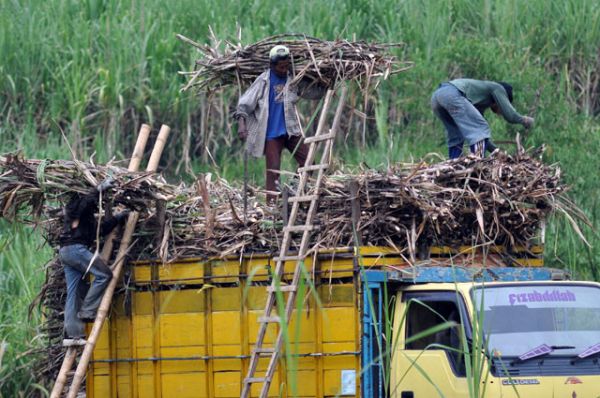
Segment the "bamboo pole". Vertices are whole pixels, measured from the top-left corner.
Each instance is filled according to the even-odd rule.
[[[142,124],[137,139],[128,168],[129,171],[138,171],[151,129],[151,127],[146,124]],[[110,254],[112,253],[114,240],[118,231],[114,229],[105,240],[101,256],[104,261],[110,261]]]
[[[57,398],[61,395],[67,380],[67,374],[72,368],[74,362],[77,356],[78,347],[73,346],[68,348],[50,396],[52,398]],[[146,124],[142,124],[136,142],[128,168],[131,171],[138,171],[151,128]],[[101,256],[107,262],[112,251],[114,239],[116,235],[116,231],[114,231],[107,237],[102,251]]]
[[[77,351],[78,347],[73,346],[69,346],[66,353],[61,367],[50,396],[52,398],[59,398],[66,383],[67,379],[67,374],[71,369],[77,355]]]
[[[75,398],[80,388],[97,341],[103,325],[111,306],[113,295],[120,277],[121,273],[129,247],[139,216],[139,212],[131,212],[127,221],[115,263],[113,266],[113,277],[106,290],[99,308],[97,312],[96,319],[94,323],[75,373],[72,384],[66,398]],[[161,128],[149,161],[146,171],[153,172],[157,170],[158,164],[168,136],[170,132],[170,128],[164,124]]]

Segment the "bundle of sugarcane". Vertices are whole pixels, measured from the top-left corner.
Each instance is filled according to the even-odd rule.
[[[400,164],[392,167],[385,173],[370,171],[358,176],[336,175],[329,177],[319,213],[322,218],[321,223],[326,225],[326,232],[318,243],[323,247],[332,247],[347,244],[352,233],[348,210],[349,195],[348,180],[355,180],[359,185],[358,196],[361,212],[357,228],[358,234],[362,236],[364,244],[404,248],[418,245],[420,241],[430,246],[434,244],[452,247],[488,244],[503,244],[509,246],[528,246],[540,231],[540,226],[552,212],[561,212],[571,221],[576,219],[590,225],[585,216],[569,199],[564,193],[566,187],[560,182],[560,169],[555,165],[546,165],[533,157],[523,154],[513,157],[501,153],[485,159],[469,157],[432,164]],[[573,222],[574,230],[585,240],[577,224]]]
[[[313,248],[347,246],[353,242],[355,227],[366,245],[381,245],[401,248],[414,247],[420,243],[454,246],[489,244],[526,245],[535,237],[541,224],[553,211],[565,214],[583,239],[575,220],[589,222],[565,194],[565,187],[560,180],[560,170],[557,165],[547,165],[532,156],[522,153],[513,157],[501,153],[482,160],[472,156],[436,163],[398,164],[385,171],[368,170],[357,174],[344,174],[340,172],[326,178],[320,201],[317,221],[319,228],[312,238]],[[251,195],[247,216],[244,223],[242,192],[221,179],[211,179],[209,175],[202,176],[192,185],[169,185],[156,176],[131,172],[112,166],[102,166],[70,161],[42,162],[9,157],[0,159],[0,208],[3,214],[17,215],[17,209],[28,203],[34,209],[45,208],[41,219],[51,243],[56,243],[57,232],[61,230],[61,220],[56,215],[61,198],[67,198],[69,192],[87,190],[111,171],[117,182],[106,200],[140,210],[141,225],[135,235],[135,244],[129,254],[138,257],[158,257],[165,261],[184,256],[216,257],[245,252],[278,252],[278,238],[283,224],[278,214]],[[358,185],[357,204],[360,209],[360,217],[353,221],[351,215],[352,192],[349,184],[353,181]],[[40,194],[47,198],[51,192],[53,200],[40,203]],[[301,208],[299,218],[305,217],[306,209]]]
[[[17,153],[0,157],[0,216],[9,219],[15,218],[20,210],[29,206],[31,210],[28,214],[38,219],[46,209],[45,217],[55,214],[56,206],[63,204],[74,194],[86,194],[94,191],[101,182],[110,179],[114,180],[110,194],[111,201],[135,210],[144,209],[152,200],[167,200],[177,194],[177,187],[167,184],[156,174],[145,172],[131,172],[124,168],[112,164],[100,165],[73,160],[30,160]]]
[[[329,87],[342,80],[365,81],[365,88],[378,78],[384,78],[410,68],[412,63],[398,60],[391,54],[391,50],[403,45],[399,43],[369,43],[362,41],[352,42],[345,40],[326,41],[300,34],[284,34],[269,37],[247,46],[227,42],[222,54],[217,47],[197,43],[181,35],[176,35],[179,39],[195,47],[203,56],[196,61],[195,70],[190,72],[179,72],[190,78],[182,90],[194,87],[201,90],[213,90],[224,86],[249,84],[269,67],[269,51],[276,45],[284,45],[289,48],[295,81],[306,78]]]

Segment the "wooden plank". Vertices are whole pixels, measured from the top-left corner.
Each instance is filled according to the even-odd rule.
[[[282,292],[294,292],[297,290],[297,286],[292,285],[276,286],[271,285],[267,287],[267,292],[272,293],[279,291]]]
[[[304,195],[302,196],[294,196],[288,199],[288,201],[292,203],[297,202],[306,202],[310,201],[317,200],[319,199],[319,195]]]
[[[316,136],[309,137],[304,140],[304,143],[307,144],[315,143],[317,142],[329,140],[333,138],[335,138],[335,133],[329,133],[327,134],[323,134]]]

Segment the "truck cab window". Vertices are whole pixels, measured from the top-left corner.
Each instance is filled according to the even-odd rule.
[[[463,355],[457,351],[462,351],[462,347],[460,335],[461,319],[455,293],[440,292],[442,293],[407,295],[405,299],[408,304],[408,312],[406,318],[406,350],[442,350],[446,351],[448,359],[457,375],[464,376],[464,364]],[[427,332],[432,328],[450,321],[455,322],[456,326],[432,333]],[[419,334],[423,335],[415,340],[410,338]]]

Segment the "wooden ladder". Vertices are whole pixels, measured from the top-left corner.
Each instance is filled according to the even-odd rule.
[[[129,215],[121,240],[117,256],[114,263],[111,267],[113,273],[113,277],[106,289],[97,312],[96,318],[91,331],[84,346],[68,346],[67,350],[50,396],[52,398],[59,398],[63,396],[65,385],[77,356],[79,350],[83,349],[66,398],[76,398],[84,378],[94,349],[104,323],[107,318],[117,284],[120,279],[124,263],[139,216],[137,212],[133,211]],[[153,172],[157,170],[159,161],[171,129],[167,125],[162,125],[147,166],[146,171]],[[150,131],[150,126],[143,124],[140,130],[128,169],[130,171],[137,171],[139,167]],[[102,251],[102,257],[107,261],[112,251],[113,239],[116,233],[111,233],[107,238]]]
[[[299,282],[303,272],[304,262],[308,252],[311,233],[315,230],[314,219],[317,209],[323,176],[331,163],[331,155],[336,134],[339,127],[347,90],[344,86],[339,99],[331,129],[327,133],[325,128],[327,114],[333,95],[333,90],[328,91],[324,100],[316,132],[314,136],[306,138],[304,142],[310,146],[305,164],[297,170],[300,176],[297,189],[289,197],[292,206],[287,223],[284,227],[279,256],[275,258],[276,265],[272,278],[272,282],[267,288],[267,298],[263,317],[258,318],[260,324],[255,347],[252,351],[247,374],[243,382],[241,398],[249,398],[252,384],[262,384],[260,398],[266,398],[274,375],[281,352],[284,336],[284,328],[288,325],[293,309]],[[281,280],[284,273],[284,265],[286,261],[296,261],[294,274],[290,285],[282,285]],[[279,324],[279,329],[274,344],[270,347],[265,346],[265,335],[270,324]],[[283,314],[277,314],[277,292],[288,294]],[[301,243],[296,254],[292,255],[290,248],[293,234],[302,233]],[[296,224],[301,203],[310,203],[304,223]],[[270,358],[267,368],[263,375],[257,377],[257,369],[260,358]],[[310,192],[305,192],[310,172],[317,172],[315,183]],[[319,147],[323,146],[319,163],[313,164]]]

